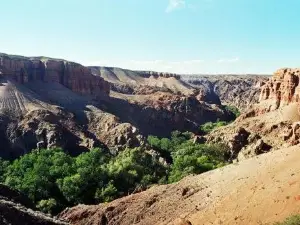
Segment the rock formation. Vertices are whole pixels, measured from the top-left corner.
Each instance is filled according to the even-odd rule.
[[[300,103],[300,88],[299,83],[300,73],[300,69],[293,69],[285,68],[279,70],[275,72],[273,76],[262,88],[260,97],[260,101],[271,100],[273,104],[270,106],[270,110],[274,110],[280,108],[278,107],[283,106],[293,102]]]
[[[232,154],[240,160],[259,154],[264,153],[270,150],[275,150],[286,146],[297,145],[300,141],[299,130],[300,112],[299,101],[300,87],[299,85],[300,69],[291,69],[285,68],[277,71],[274,74],[268,81],[263,81],[258,84],[261,88],[259,103],[255,104],[251,109],[245,111],[234,123],[229,126],[219,129],[208,135],[208,142],[218,140],[227,144],[233,152],[238,154]],[[244,145],[235,152],[234,149],[230,142],[232,134],[235,130],[241,127],[246,128],[249,133],[249,137]]]
[[[77,93],[91,95],[97,97],[101,97],[101,95],[108,95],[109,91],[109,84],[100,77],[92,75],[89,69],[79,64],[62,60],[53,59],[42,57],[36,57],[30,58],[0,54],[0,74],[3,76],[7,76],[11,78],[15,81],[21,84],[26,83],[33,81],[55,82],[63,85]]]

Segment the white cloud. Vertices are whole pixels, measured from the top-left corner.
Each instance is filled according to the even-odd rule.
[[[237,57],[234,58],[220,59],[216,62],[220,63],[234,63],[239,61],[240,59]]]
[[[184,8],[186,5],[186,0],[169,0],[169,3],[166,9],[166,12],[169,13],[177,9]]]

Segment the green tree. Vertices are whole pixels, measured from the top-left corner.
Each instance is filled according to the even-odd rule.
[[[0,160],[0,183],[3,183],[5,180],[5,174],[7,171],[8,165],[9,167],[10,162],[2,159],[1,157]]]
[[[169,182],[175,182],[190,174],[198,174],[220,167],[226,165],[225,160],[223,152],[219,149],[220,147],[212,145],[197,144],[193,144],[193,143],[189,141],[180,145],[176,149],[172,154],[173,162],[169,176]]]
[[[208,122],[200,126],[200,131],[203,133],[207,134],[209,133],[215,129],[219,127],[220,127],[224,126],[228,124],[228,122],[224,121],[219,121],[215,122]]]
[[[107,171],[106,166],[109,160],[108,154],[101,149],[93,149],[89,152],[83,153],[76,158],[74,166],[75,168],[72,174],[69,175],[57,180],[58,185],[60,190],[67,200],[73,204],[77,204],[83,202],[87,204],[91,204],[95,203],[95,193],[98,188],[102,188],[105,183],[107,183],[108,179]]]
[[[40,211],[50,214],[52,214],[56,212],[57,204],[56,200],[52,198],[49,198],[51,199],[43,200],[39,201],[37,205],[37,207]]]
[[[66,204],[65,200],[56,184],[56,180],[67,175],[72,172],[73,167],[72,166],[73,161],[71,157],[67,155],[60,149],[56,149],[46,150],[35,150],[28,154],[27,154],[16,160],[10,165],[8,166],[7,171],[5,175],[5,184],[26,194],[32,200],[37,204],[39,201],[53,198],[57,201]]]

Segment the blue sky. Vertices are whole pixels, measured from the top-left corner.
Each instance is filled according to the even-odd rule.
[[[116,66],[133,69],[147,69],[183,73],[271,73],[282,67],[300,67],[300,21],[299,14],[300,0],[129,0],[1,0],[0,7],[1,15],[0,52],[30,56],[46,56],[62,58],[78,62],[87,65],[95,65]]]

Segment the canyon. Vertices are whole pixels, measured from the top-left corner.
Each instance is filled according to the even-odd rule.
[[[281,69],[274,73],[273,77],[262,81],[257,84],[261,91],[256,95],[254,104],[243,112],[233,123],[216,129],[204,137],[208,143],[219,142],[226,143],[230,148],[234,159],[231,165],[195,176],[191,175],[174,184],[164,185],[155,185],[146,191],[128,196],[111,202],[97,205],[80,205],[67,209],[60,214],[60,218],[64,219],[74,225],[89,224],[160,224],[179,225],[234,224],[238,225],[249,224],[272,224],[294,214],[300,213],[299,208],[298,178],[299,170],[298,162],[299,158],[299,109],[298,96],[299,76],[298,69]]]
[[[205,89],[197,88],[186,82],[180,75],[147,71],[134,71],[117,68],[99,67],[86,67],[74,62],[46,57],[26,57],[0,54],[0,97],[1,125],[0,130],[3,147],[0,155],[5,158],[14,158],[24,154],[37,147],[61,147],[75,155],[94,147],[105,146],[113,151],[127,147],[141,146],[148,135],[168,136],[173,130],[198,132],[200,124],[210,121],[222,120],[227,121],[233,120],[235,116],[222,104],[218,95],[209,88]],[[245,89],[256,89],[256,83],[267,78],[263,77],[246,82]],[[229,89],[238,86],[243,80],[231,82],[223,79]],[[244,90],[240,89],[235,95],[241,95]],[[236,105],[233,101],[225,104]]]
[[[60,147],[73,157],[97,147],[107,150],[111,155],[117,155],[123,152],[126,148],[145,147],[152,157],[158,156],[161,164],[169,163],[153,149],[149,148],[147,136],[170,137],[172,131],[191,132],[194,143],[210,145],[215,144],[222,144],[230,165],[198,175],[190,175],[175,183],[164,185],[153,185],[147,190],[140,190],[110,202],[97,205],[83,205],[67,208],[54,219],[37,211],[25,197],[3,186],[4,194],[0,192],[0,207],[3,212],[1,219],[4,224],[15,223],[12,215],[16,213],[25,218],[28,224],[72,224],[76,225],[113,224],[193,224],[260,224],[271,223],[282,220],[291,214],[299,213],[298,207],[299,197],[297,179],[299,168],[297,163],[300,138],[299,83],[300,70],[284,68],[275,72],[273,76],[264,75],[184,75],[146,71],[139,71],[110,67],[86,67],[77,63],[46,57],[28,57],[0,54],[0,138],[2,146],[0,156],[5,159],[15,159],[36,149]],[[207,133],[200,132],[200,125],[210,122],[227,121],[227,125],[218,127]],[[234,107],[242,113],[239,117],[228,107]]]

